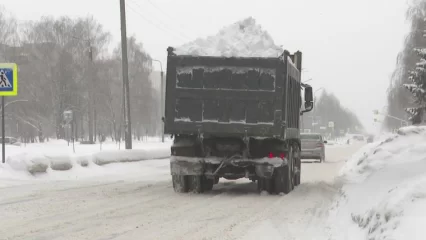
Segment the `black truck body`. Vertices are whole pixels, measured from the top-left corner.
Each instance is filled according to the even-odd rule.
[[[200,192],[210,190],[220,177],[235,179],[245,177],[258,182],[259,189],[277,193],[282,192],[287,193],[300,183],[300,132],[299,128],[302,102],[301,89],[305,87],[305,107],[312,110],[312,87],[301,84],[301,53],[290,54],[287,50],[278,58],[245,58],[177,55],[173,53],[173,48],[168,48],[165,111],[165,133],[173,135],[174,141],[171,150],[171,170],[175,192],[195,191]]]

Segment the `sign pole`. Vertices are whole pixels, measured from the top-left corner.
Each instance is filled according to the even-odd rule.
[[[2,98],[2,108],[1,112],[2,116],[2,143],[2,163],[5,163],[6,159],[5,138],[5,106],[6,96],[17,96],[18,90],[18,69],[17,64],[13,63],[0,63],[0,95]]]
[[[69,135],[67,137],[67,143],[69,147],[70,143],[70,139],[69,128],[69,124],[65,125],[66,129],[66,133],[69,133],[65,135]]]
[[[165,93],[164,86],[164,73],[162,69],[161,70],[161,82],[160,86],[161,90],[161,124],[161,131],[162,137],[161,135],[161,140],[164,144],[164,125],[165,107],[165,102],[164,97]]]
[[[75,153],[75,134],[76,136],[75,131],[74,120],[74,118],[71,122],[72,141],[73,149],[73,153]]]
[[[5,98],[6,97],[2,96],[2,163],[5,163],[5,131]]]

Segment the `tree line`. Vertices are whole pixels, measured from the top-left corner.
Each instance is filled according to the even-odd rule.
[[[339,99],[332,93],[323,90],[321,96],[315,101],[315,105],[314,109],[310,112],[304,114],[302,118],[302,128],[311,130],[311,132],[318,132],[322,133],[326,135],[328,134],[332,137],[337,137],[342,136],[348,132],[353,133],[362,133],[364,128],[362,124],[356,115],[350,110],[341,105]],[[334,126],[329,128],[329,122],[333,122]]]
[[[121,71],[121,45],[116,46],[112,52],[107,51],[112,39],[111,33],[105,30],[103,26],[92,17],[78,18],[72,18],[64,16],[58,18],[46,17],[30,22],[20,22],[1,8],[0,13],[0,57],[2,62],[16,62],[19,67],[19,88],[17,97],[7,97],[6,109],[6,135],[20,137],[28,141],[43,141],[47,137],[66,138],[69,126],[64,121],[63,113],[71,110],[73,114],[75,135],[77,139],[93,142],[98,138],[108,136],[117,140],[124,136],[122,129],[124,123],[123,90]],[[127,41],[128,47],[128,53],[132,122],[132,133],[134,137],[139,139],[145,135],[157,135],[160,131],[160,108],[159,89],[155,89],[149,77],[152,71],[152,59],[145,51],[141,42],[134,37],[129,37]]]

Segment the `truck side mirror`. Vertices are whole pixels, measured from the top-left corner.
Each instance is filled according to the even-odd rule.
[[[302,115],[307,112],[309,112],[313,109],[314,105],[313,100],[313,93],[312,88],[311,86],[307,84],[303,84],[304,90],[304,98],[305,104],[304,102],[305,110],[301,111],[300,114],[301,115]]]
[[[313,94],[312,87],[310,86],[306,86],[304,91],[304,95],[305,103],[313,102]]]

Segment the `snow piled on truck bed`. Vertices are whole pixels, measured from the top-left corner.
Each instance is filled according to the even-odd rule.
[[[282,47],[275,45],[274,41],[268,32],[262,29],[260,25],[256,23],[255,18],[250,17],[223,28],[215,35],[202,39],[200,38],[176,48],[175,53],[179,55],[211,56],[238,57],[279,57],[284,51]]]
[[[426,219],[426,127],[419,127],[411,126],[399,130],[397,134],[390,134],[384,137],[379,141],[367,145],[351,158],[342,169],[340,175],[342,185],[341,194],[332,209],[329,224],[332,228],[334,239],[426,239],[426,230],[423,226]]]

